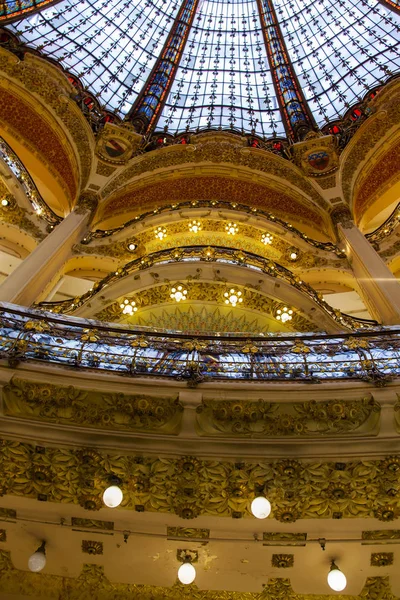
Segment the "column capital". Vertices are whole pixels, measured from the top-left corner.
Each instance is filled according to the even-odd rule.
[[[355,226],[351,212],[348,206],[344,205],[340,205],[332,210],[330,214],[331,219],[334,226],[336,230],[339,223],[343,229],[349,229]]]
[[[80,195],[78,199],[77,203],[73,211],[78,214],[83,214],[87,212],[91,212],[91,217],[92,219],[98,207],[99,201],[99,195],[96,193],[89,190],[84,190]]]

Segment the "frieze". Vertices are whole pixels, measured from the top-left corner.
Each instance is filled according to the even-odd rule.
[[[103,393],[95,391],[77,389],[72,386],[66,387],[45,383],[33,382],[15,378],[3,390],[4,413],[7,415],[30,420],[34,419],[49,422],[118,430],[149,431],[173,434],[179,430],[183,408],[176,397],[166,398],[141,395],[127,395],[116,393]]]
[[[158,149],[137,159],[115,179],[104,188],[104,197],[107,197],[132,179],[147,172],[151,172],[157,169],[166,168],[183,164],[210,162],[218,164],[223,163],[228,163],[250,168],[254,171],[260,171],[288,181],[296,188],[300,189],[320,207],[326,209],[327,203],[306,178],[301,176],[298,170],[285,160],[271,153],[260,152],[256,149],[244,148],[238,142],[235,136],[226,137],[222,140],[217,140],[214,135],[204,134],[201,140],[199,136],[196,146],[179,145],[164,149]]]
[[[250,437],[311,436],[325,436],[348,433],[371,434],[375,433],[379,424],[380,412],[380,406],[372,399],[366,399],[349,401],[335,400],[324,402],[313,401],[300,403],[274,403],[261,400],[256,402],[242,401],[235,401],[203,400],[202,404],[197,407],[197,430],[200,435],[231,435]]]
[[[201,515],[215,515],[229,517],[239,514],[244,517],[251,517],[251,502],[260,489],[264,489],[272,505],[272,518],[284,523],[300,519],[331,518],[339,512],[343,518],[379,518],[388,522],[399,516],[400,499],[386,495],[381,486],[383,480],[399,484],[400,472],[387,469],[388,460],[356,460],[340,463],[322,460],[306,462],[285,460],[236,463],[215,460],[202,460],[194,456],[183,456],[176,458],[101,452],[88,449],[46,447],[39,449],[33,444],[1,439],[0,471],[2,475],[2,494],[32,498],[44,495],[48,502],[80,504],[91,512],[102,508],[102,494],[109,481],[110,474],[117,474],[122,482],[124,497],[121,507],[125,509],[177,514],[186,519],[191,519]],[[333,493],[334,488],[341,493]]]
[[[17,570],[12,563],[10,553],[4,550],[0,550],[0,584],[3,592],[9,594],[22,594],[26,597],[39,598],[44,600],[121,600],[127,598],[134,600],[176,600],[177,598],[189,600],[362,600],[399,600],[392,593],[388,577],[371,577],[367,579],[363,589],[358,596],[349,596],[340,594],[328,595],[302,595],[294,592],[289,579],[277,578],[269,578],[261,592],[246,592],[203,590],[199,589],[196,584],[184,585],[177,582],[169,588],[157,586],[111,582],[105,574],[103,565],[85,564],[79,576],[75,578],[43,573],[38,574],[27,571]]]

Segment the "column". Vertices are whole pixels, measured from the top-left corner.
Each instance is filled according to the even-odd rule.
[[[353,221],[349,209],[345,207],[340,207],[333,212],[331,216],[333,221],[337,226],[338,234],[359,285],[365,303],[370,312],[371,316],[383,325],[391,325],[400,324],[400,283]]]
[[[75,208],[37,247],[7,278],[0,286],[0,301],[28,306],[37,301],[50,282],[54,279],[71,254],[72,247],[80,241],[87,231],[97,203],[97,197],[92,193],[85,192],[81,196]]]
[[[199,0],[184,0],[160,55],[155,64],[141,92],[127,116],[127,120],[130,120],[138,132],[147,135],[155,128],[158,118],[174,79],[191,27],[195,15]]]
[[[301,89],[292,64],[289,58],[285,42],[281,31],[272,0],[257,0],[258,7],[269,64],[280,109],[287,136],[294,142],[302,141],[308,132],[318,129]]]

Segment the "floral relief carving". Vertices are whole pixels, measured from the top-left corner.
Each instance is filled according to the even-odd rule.
[[[46,497],[49,502],[80,504],[89,510],[96,510],[102,506],[102,494],[111,471],[122,479],[124,491],[123,508],[133,510],[137,507],[145,511],[178,514],[188,520],[200,515],[216,515],[230,517],[235,515],[250,516],[251,502],[257,490],[264,487],[272,504],[272,517],[282,522],[293,522],[301,518],[330,518],[339,513],[345,518],[366,518],[377,517],[386,520],[394,519],[399,512],[400,502],[398,498],[385,496],[380,484],[383,477],[388,477],[397,482],[400,476],[398,472],[385,476],[381,460],[354,460],[344,463],[324,461],[302,462],[293,460],[237,464],[225,461],[201,460],[192,456],[172,458],[100,452],[93,456],[86,452],[86,460],[82,458],[85,449],[45,447],[38,451],[36,445],[0,439],[2,450],[0,457],[0,469],[3,475],[3,493],[28,498]],[[332,494],[333,486],[346,490],[344,494]],[[36,477],[38,472],[46,473],[46,477]]]
[[[77,389],[72,386],[64,387],[49,384],[24,381],[16,378],[3,389],[4,410],[6,414],[23,418],[40,420],[59,423],[70,423],[86,427],[98,427],[112,429],[159,431],[166,433],[175,433],[180,426],[182,407],[176,398],[160,398],[143,395],[131,395],[104,393]]]
[[[261,400],[256,402],[205,400],[197,409],[197,421],[200,435],[232,434],[252,437],[330,435],[338,433],[355,432],[360,429],[362,433],[373,431],[379,423],[380,406],[373,400],[366,398],[362,400],[345,401],[335,400],[324,402],[313,401],[301,403],[272,403]]]

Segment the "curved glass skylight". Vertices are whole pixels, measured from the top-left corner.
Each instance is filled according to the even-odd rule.
[[[270,66],[266,44],[270,38],[268,30],[263,31],[259,11],[272,6],[290,59],[300,87],[317,124],[321,126],[345,113],[347,108],[363,97],[368,89],[383,82],[393,74],[400,72],[400,16],[376,0],[275,0],[271,6],[271,0],[200,0],[173,82],[157,124],[159,130],[167,127],[169,132],[215,128],[254,131],[264,137],[286,134],[277,98],[282,98]],[[26,43],[61,63],[66,69],[77,75],[105,108],[126,115],[143,87],[168,37],[171,27],[182,4],[180,0],[63,0],[56,4],[9,26]],[[293,86],[286,89],[286,100],[292,94]],[[281,81],[285,82],[284,69],[281,67]],[[272,51],[280,58],[276,44]]]

